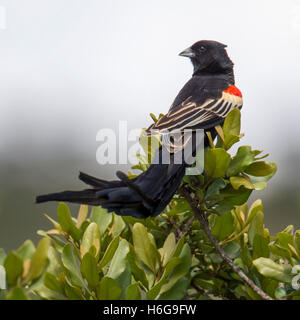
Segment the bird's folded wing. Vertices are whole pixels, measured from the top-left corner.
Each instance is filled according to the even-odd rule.
[[[195,128],[204,129],[211,128],[223,122],[226,116],[233,108],[237,107],[240,109],[242,106],[242,97],[228,93],[223,91],[221,98],[215,99],[208,99],[200,105],[192,101],[191,97],[187,99],[176,108],[170,111],[147,129],[145,132],[148,135],[160,132]]]

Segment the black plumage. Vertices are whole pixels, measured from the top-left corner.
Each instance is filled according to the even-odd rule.
[[[215,135],[214,126],[222,124],[226,115],[232,108],[237,107],[241,108],[242,104],[241,96],[234,96],[223,92],[234,86],[233,64],[228,56],[224,45],[215,41],[198,41],[179,55],[191,58],[194,69],[192,78],[185,84],[178,94],[166,115],[147,129],[145,133],[150,135],[152,131],[161,132],[165,130],[202,129],[210,131]],[[171,160],[170,164],[152,163],[148,170],[131,180],[123,173],[117,171],[117,175],[120,180],[110,181],[102,180],[80,172],[79,179],[93,187],[82,191],[67,191],[40,196],[36,198],[37,203],[49,201],[65,201],[83,204],[100,205],[108,210],[120,215],[128,215],[140,218],[158,215],[170,201],[177,190],[185,173],[187,163],[175,164],[173,160],[174,154],[167,148],[168,152],[171,152]],[[155,157],[159,158],[166,150],[166,146],[162,145],[156,152]]]

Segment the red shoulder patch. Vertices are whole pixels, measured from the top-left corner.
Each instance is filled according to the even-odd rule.
[[[236,86],[232,85],[230,86],[225,90],[223,92],[234,95],[240,97],[242,97],[242,93],[241,92]]]

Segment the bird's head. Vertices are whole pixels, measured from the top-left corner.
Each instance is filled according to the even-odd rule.
[[[191,60],[194,67],[194,74],[209,73],[218,73],[227,72],[233,69],[233,63],[228,56],[226,49],[226,45],[216,41],[207,40],[203,40],[195,43],[190,47],[186,49],[179,54],[181,56],[189,57]]]

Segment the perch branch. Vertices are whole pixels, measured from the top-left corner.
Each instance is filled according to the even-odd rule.
[[[260,288],[240,269],[230,258],[219,244],[215,237],[213,235],[210,229],[208,221],[204,213],[194,203],[193,199],[192,199],[188,190],[184,188],[180,189],[188,202],[197,219],[198,219],[202,228],[215,248],[222,258],[232,269],[246,284],[264,300],[274,300],[268,295]]]

